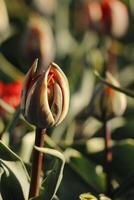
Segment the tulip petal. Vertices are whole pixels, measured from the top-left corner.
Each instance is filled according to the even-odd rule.
[[[25,117],[30,123],[35,125],[38,127],[43,128],[43,129],[48,127],[48,125],[50,126],[54,124],[54,119],[51,112],[48,102],[47,91],[47,84],[46,79],[47,81],[47,76],[43,75],[40,79],[36,81],[30,90],[28,94],[26,102]]]
[[[128,28],[129,21],[127,7],[122,2],[118,1],[111,1],[111,2],[110,6],[111,4],[112,14],[112,30],[111,30],[114,36],[118,37],[122,37],[126,32]]]
[[[55,125],[57,123],[61,115],[62,111],[62,103],[63,99],[62,92],[60,87],[56,82],[54,85],[54,97],[53,102],[51,107],[51,111],[53,115],[55,121]]]
[[[69,105],[69,96],[70,98],[69,91],[69,86],[68,81],[65,75],[58,65],[54,63],[52,63],[49,65],[55,76],[57,82],[61,88],[63,98],[62,111],[61,115],[59,119],[56,124],[57,125],[64,119],[68,111]]]
[[[27,73],[25,79],[23,86],[22,94],[21,95],[21,106],[22,112],[24,112],[26,100],[29,87],[29,86],[36,71],[38,62],[38,59],[36,59],[32,65],[32,66]]]
[[[54,118],[52,114],[51,109],[49,105],[48,94],[48,86],[47,84],[48,76],[50,69],[49,67],[43,76],[42,78],[43,79],[39,81],[40,83],[40,87],[39,85],[40,91],[40,96],[39,101],[40,109],[42,110],[41,114],[38,114],[43,116],[41,118],[40,116],[39,123],[41,122],[42,124],[44,119],[49,125],[53,125],[54,123]]]
[[[116,80],[110,72],[106,72],[106,80],[110,83],[118,87],[120,86],[119,82]]]
[[[30,122],[28,123],[36,124],[32,121],[36,121],[33,119],[35,119],[36,113],[36,108],[38,107],[32,104],[36,101],[34,100],[35,96],[34,93],[35,95],[36,83],[34,83],[29,92],[27,96],[25,106],[25,110],[24,114],[25,118]]]
[[[121,116],[124,112],[126,108],[127,104],[126,96],[124,94],[117,92],[115,92],[113,100],[113,110],[114,112],[117,116]]]

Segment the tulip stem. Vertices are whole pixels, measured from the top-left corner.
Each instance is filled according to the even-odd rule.
[[[43,153],[40,152],[35,149],[34,148],[33,153],[32,165],[31,180],[29,194],[29,198],[36,197],[39,195],[40,185],[40,178],[42,166],[43,158]],[[43,129],[36,128],[38,129],[36,129],[35,142],[35,146],[39,147],[43,147],[44,145],[44,138],[45,132],[44,134],[45,130]]]
[[[106,194],[110,196],[111,194],[112,185],[111,184],[111,165],[112,157],[112,153],[110,145],[111,139],[111,135],[107,125],[107,123],[105,120],[103,123],[103,130],[105,142],[104,158],[104,168],[106,175]]]

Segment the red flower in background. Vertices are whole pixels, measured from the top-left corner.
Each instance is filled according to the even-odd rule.
[[[11,106],[15,108],[19,105],[20,101],[21,92],[22,86],[22,82],[20,81],[16,81],[9,83],[5,83],[1,81],[0,82],[0,98],[5,102]]]
[[[109,33],[111,31],[112,19],[112,10],[110,6],[110,2],[111,4],[110,0],[102,0],[101,4],[102,16],[101,22],[103,27],[102,26],[103,32],[105,29],[105,32]]]
[[[128,26],[129,22],[128,11],[126,5],[122,2],[124,1],[116,0],[102,0],[101,3],[102,17],[101,21],[102,25],[102,31],[106,32],[107,33],[111,34],[116,37],[121,37],[126,33]]]
[[[128,10],[125,4],[123,1],[117,0],[99,0],[101,1],[95,0],[82,0],[84,1],[78,0],[72,0],[70,6],[70,16],[71,32],[73,29],[73,33],[75,36],[79,36],[79,35],[84,33],[89,29],[97,31],[99,33],[111,35],[118,38],[122,37],[127,31],[129,23],[129,19]]]

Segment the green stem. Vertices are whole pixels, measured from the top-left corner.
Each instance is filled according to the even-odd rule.
[[[111,184],[111,169],[112,153],[110,144],[111,140],[111,135],[109,130],[107,126],[107,122],[105,120],[103,123],[103,130],[105,143],[104,158],[105,162],[104,160],[104,168],[106,175],[106,194],[110,196],[111,194],[112,185]]]
[[[33,153],[32,167],[31,180],[30,188],[29,193],[29,198],[35,197],[39,196],[40,186],[40,178],[42,167],[43,157],[43,153],[42,153],[38,151],[34,148]],[[35,141],[35,146],[39,147],[43,147],[44,145],[44,139],[45,131],[46,130],[42,129],[37,128],[36,130]]]

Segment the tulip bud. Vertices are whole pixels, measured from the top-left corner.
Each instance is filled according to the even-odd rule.
[[[21,108],[24,116],[27,121],[32,124],[42,129],[56,125],[57,125],[62,122],[66,115],[69,107],[69,88],[68,81],[65,75],[59,67],[59,66],[54,63],[51,63],[45,71],[41,72],[41,70],[37,65],[37,60],[36,60],[28,72],[25,79],[23,88],[22,93]]]
[[[70,26],[70,30],[74,36],[79,38],[79,37],[83,36],[83,35],[88,28],[89,24],[89,18],[88,11],[87,0],[82,0],[84,1],[78,0],[72,0],[71,2],[70,0],[69,10]]]
[[[89,28],[94,30],[100,33],[104,33],[112,35],[116,37],[122,37],[126,32],[128,27],[129,21],[128,12],[127,8],[124,3],[118,0],[102,0],[98,1],[92,0],[82,0],[84,1],[78,0],[72,0],[70,4],[70,24],[72,24],[71,28],[71,32],[73,29],[73,34],[76,36],[83,35]]]
[[[121,116],[124,112],[126,108],[127,103],[126,98],[126,97],[124,94],[117,91],[108,86],[100,85],[99,86],[99,91],[96,96],[94,103],[94,116],[101,120],[103,119],[105,112],[105,119],[107,120],[115,116]],[[115,86],[119,87],[120,85],[117,80],[113,77],[111,73],[107,72],[106,75],[106,81],[110,83]]]
[[[32,3],[36,10],[40,13],[44,15],[52,16],[56,11],[57,9],[57,2],[58,4],[57,0],[33,0]]]
[[[35,13],[31,13],[33,14],[30,14],[26,31],[23,37],[22,44],[22,49],[21,47],[23,59],[27,61],[29,63],[31,63],[35,58],[40,57],[40,61],[44,66],[48,66],[49,63],[54,59],[55,55],[55,44],[53,35],[51,27],[47,21],[48,20],[46,20],[37,14]]]
[[[129,23],[128,14],[127,8],[124,3],[118,0],[102,0],[101,6],[102,10],[102,23],[101,21],[104,31],[111,34],[116,37],[121,37],[126,33],[128,26]]]

